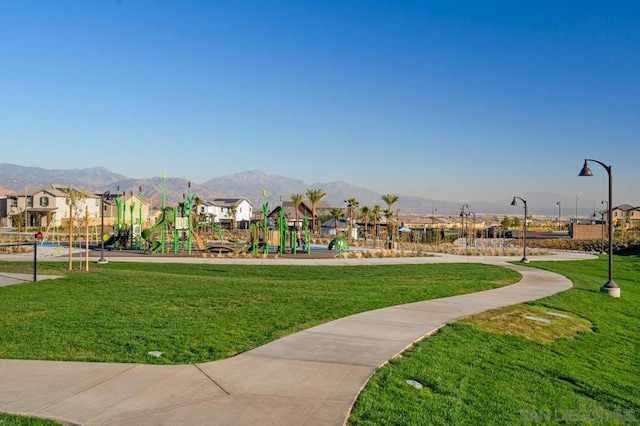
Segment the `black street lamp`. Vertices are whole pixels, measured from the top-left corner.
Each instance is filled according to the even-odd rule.
[[[602,210],[600,211],[601,217],[601,238],[602,242],[601,247],[600,254],[604,254],[604,247],[605,237],[604,233],[605,221],[604,216],[605,218],[605,212],[606,211]],[[601,204],[605,204],[605,202],[607,207],[606,209],[608,212],[608,205],[609,205],[608,201],[602,199]]]
[[[109,262],[107,260],[104,256],[104,203],[105,199],[110,199],[111,195],[109,191],[107,191],[101,194],[101,233],[100,237],[101,241],[101,255],[97,262],[97,263],[101,264],[105,264]]]
[[[462,228],[461,236],[465,242],[464,246],[466,247],[467,246],[467,242],[465,234],[465,217],[467,214],[465,211],[465,207],[468,208],[468,204],[464,203],[461,207],[461,212],[459,216],[460,216],[461,220],[461,230]]]
[[[582,192],[580,192],[576,194],[576,198],[575,215],[575,224],[578,224],[578,213],[579,197],[585,193]]]
[[[524,222],[523,245],[523,257],[521,260],[522,263],[530,263],[526,255],[527,249],[527,218],[528,214],[527,205],[527,201],[520,197],[514,196],[511,205],[513,206],[517,206],[517,199],[521,200],[524,204]]]
[[[558,222],[557,224],[558,228],[558,232],[561,228],[561,202],[559,201],[557,201],[556,204],[558,207]]]
[[[579,173],[579,176],[594,176],[588,165],[588,161],[592,161],[597,163],[604,167],[608,174],[608,203],[607,208],[608,212],[607,216],[608,238],[608,281],[600,288],[600,292],[615,297],[620,297],[621,291],[617,284],[613,280],[613,233],[612,208],[612,166],[603,163],[597,160],[589,159],[585,159],[583,167]]]

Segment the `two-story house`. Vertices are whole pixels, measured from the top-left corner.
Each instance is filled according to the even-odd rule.
[[[201,221],[216,223],[232,228],[241,229],[248,229],[250,224],[253,213],[253,206],[249,200],[243,197],[237,198],[217,198],[212,201],[204,203],[198,207],[198,212]]]
[[[612,216],[614,223],[618,226],[623,226],[627,229],[630,229],[640,227],[640,207],[634,207],[628,204],[623,204],[612,208]]]
[[[16,226],[15,221],[19,219],[22,226],[26,223],[27,227],[35,227],[62,226],[64,222],[68,221],[70,216],[73,216],[74,220],[85,217],[88,211],[89,218],[96,218],[100,216],[100,197],[70,188],[51,185],[42,187],[26,188],[24,193],[17,192],[1,200],[4,205],[0,209],[6,217],[5,222],[7,226]]]
[[[115,195],[108,193],[95,195],[100,198],[106,194],[103,207],[104,211],[104,224],[111,226],[117,223],[126,226],[140,224],[143,228],[147,228],[153,225],[154,218],[150,217],[150,207],[148,203],[138,195],[132,194],[123,194]]]

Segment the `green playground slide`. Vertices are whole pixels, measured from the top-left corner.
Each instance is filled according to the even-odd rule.
[[[149,252],[154,253],[161,248],[162,242],[154,239],[153,238],[153,234],[156,230],[161,229],[165,223],[173,223],[175,219],[175,212],[173,208],[166,207],[162,212],[155,224],[151,227],[142,231],[141,233],[141,237],[150,244]]]

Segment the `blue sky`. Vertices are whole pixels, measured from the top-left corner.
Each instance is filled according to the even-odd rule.
[[[506,199],[531,192],[549,192],[571,197],[582,191],[589,200],[606,199],[606,170],[593,163],[594,178],[577,178],[585,156],[613,165],[615,203],[640,204],[636,181],[640,154],[640,2],[628,1],[253,1],[77,0],[41,1],[0,1],[0,141],[2,148],[0,162],[59,169],[103,166],[129,177],[144,178],[166,174],[200,183],[214,177],[250,170],[297,178],[309,183],[341,180],[377,191],[451,201]]]

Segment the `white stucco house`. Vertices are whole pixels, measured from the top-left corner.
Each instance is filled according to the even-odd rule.
[[[253,206],[249,200],[243,197],[237,198],[219,198],[206,202],[199,206],[198,213],[204,221],[221,224],[242,229],[248,229],[253,213]]]

